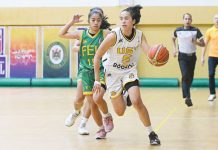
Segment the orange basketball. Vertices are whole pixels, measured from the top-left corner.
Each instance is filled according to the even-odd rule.
[[[153,46],[152,46],[148,52],[148,59],[151,64],[157,66],[161,66],[167,63],[169,58],[169,52],[166,47],[165,47],[162,45],[155,45]]]

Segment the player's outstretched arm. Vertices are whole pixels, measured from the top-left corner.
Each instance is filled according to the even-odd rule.
[[[59,37],[69,39],[80,39],[81,31],[77,31],[69,32],[70,27],[74,25],[76,23],[82,22],[83,21],[79,19],[83,16],[81,15],[77,15],[79,14],[73,16],[73,19],[72,19],[67,23],[63,26],[59,32]]]

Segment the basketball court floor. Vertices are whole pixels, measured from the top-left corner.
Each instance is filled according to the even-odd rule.
[[[141,88],[142,99],[149,111],[153,127],[158,134],[162,142],[161,146],[150,146],[146,131],[139,119],[137,114],[133,107],[127,108],[125,115],[121,117],[116,116],[113,110],[107,93],[105,97],[107,99],[109,108],[114,118],[115,129],[107,135],[107,139],[101,140],[97,140],[94,138],[97,128],[92,118],[88,122],[88,129],[91,135],[85,136],[80,136],[77,132],[80,117],[74,126],[65,128],[64,123],[66,117],[71,111],[73,107],[72,103],[75,96],[76,88],[10,88],[1,87],[0,90],[0,150],[218,150],[218,107],[216,101],[209,103],[207,99],[209,93],[208,88],[191,88],[192,96],[194,107],[188,108],[181,97],[181,88]]]

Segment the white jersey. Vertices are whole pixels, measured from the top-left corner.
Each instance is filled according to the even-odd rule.
[[[132,39],[130,40],[126,38],[123,34],[120,27],[119,29],[119,27],[112,30],[116,35],[116,42],[113,47],[110,48],[107,52],[107,60],[104,64],[106,70],[114,71],[119,72],[126,72],[131,70],[132,69],[136,69],[140,52],[140,50],[139,48],[141,44],[142,35],[142,31],[135,29],[134,35]]]

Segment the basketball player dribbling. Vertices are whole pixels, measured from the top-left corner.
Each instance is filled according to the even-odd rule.
[[[143,35],[142,31],[136,29],[135,25],[139,23],[141,15],[140,12],[141,6],[137,5],[136,6],[125,8],[120,14],[121,27],[113,29],[111,33],[106,37],[99,47],[94,58],[95,82],[93,90],[96,92],[98,92],[100,88],[100,80],[99,76],[100,68],[100,61],[103,55],[107,52],[107,60],[104,65],[105,65],[105,69],[106,83],[108,90],[110,94],[111,100],[115,113],[119,116],[123,116],[126,108],[122,93],[124,87],[127,91],[131,100],[132,104],[138,113],[140,119],[146,128],[147,129],[151,145],[160,145],[160,141],[156,133],[152,129],[148,111],[143,103],[140,95],[139,82],[137,74],[137,64],[140,50],[140,46],[146,54],[149,46],[144,35]]]

